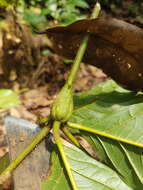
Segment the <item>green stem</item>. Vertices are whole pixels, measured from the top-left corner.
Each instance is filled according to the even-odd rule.
[[[111,134],[109,134],[103,131],[96,130],[96,128],[93,129],[85,126],[82,126],[82,125],[69,122],[67,123],[68,125],[68,127],[75,129],[77,129],[83,131],[90,132],[90,133],[105,137],[111,139],[125,143],[136,146],[142,148],[143,148],[143,144],[138,143],[133,141],[128,141],[130,140],[125,139],[115,136],[114,136]]]
[[[66,156],[64,150],[60,137],[59,133],[60,129],[60,127],[61,123],[58,121],[54,121],[53,128],[53,133],[55,141],[56,144],[58,148],[64,164],[66,170],[70,180],[72,187],[73,190],[78,190],[77,187],[76,182],[75,184],[75,180],[72,174],[71,168],[68,161]]]
[[[2,184],[6,181],[4,180],[7,180],[7,176],[11,175],[10,174],[21,162],[36,146],[48,133],[50,131],[50,127],[45,126],[45,127],[41,129],[41,130],[37,135],[24,150],[19,154],[15,160],[11,162],[9,166],[4,170],[0,176],[0,184]]]
[[[84,54],[85,53],[88,42],[89,41],[90,33],[86,33],[80,45],[75,58],[72,68],[66,83],[68,86],[72,86],[73,83],[75,79],[80,66],[80,64],[83,58]],[[91,19],[97,18],[100,12],[100,4],[97,2],[93,10],[91,17]]]
[[[69,86],[73,86],[72,85],[76,77],[78,70],[80,66],[80,64],[81,62],[86,49],[89,38],[89,33],[85,34],[85,35],[81,43],[76,55],[71,71],[67,81],[67,83]]]
[[[101,7],[99,2],[97,0],[97,2],[94,7],[91,15],[91,19],[94,19],[98,18],[98,17],[100,13]]]
[[[70,140],[74,145],[80,148],[80,144],[79,143],[69,130],[68,130],[66,126],[65,125],[62,129],[64,133]]]
[[[49,117],[43,117],[38,119],[36,123],[41,126],[43,127],[43,126],[47,125],[51,118],[50,119],[50,115]]]

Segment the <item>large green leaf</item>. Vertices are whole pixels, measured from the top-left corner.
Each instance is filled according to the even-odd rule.
[[[17,106],[21,103],[20,102],[18,98],[18,95],[11,90],[7,89],[0,89],[0,108],[8,108],[12,107]]]
[[[88,155],[79,149],[75,147],[65,147],[65,152],[71,166],[75,180],[77,184],[78,190],[85,190],[83,189],[90,190],[121,190],[126,189],[124,190],[129,190],[133,189],[127,186],[121,179],[117,174],[116,172],[112,170],[108,167],[92,158]],[[69,177],[64,178],[64,175],[63,168],[60,161],[58,161],[58,157],[56,156],[57,157],[52,160],[55,161],[52,168],[50,171],[50,175],[47,180],[44,181],[42,190],[53,190],[66,189],[66,190],[70,189],[70,186],[68,186],[68,182],[64,181],[69,179],[67,178]]]
[[[138,190],[143,189],[142,173],[143,163],[141,159],[142,157],[142,153],[141,148],[135,147],[131,145],[127,145],[125,144],[121,146],[120,143],[114,140],[107,138],[99,136],[93,134],[89,134],[83,133],[85,138],[86,138],[91,145],[93,149],[97,152],[106,163],[108,165],[117,171],[121,177],[124,182],[134,189]],[[129,158],[133,161],[131,163],[128,158],[124,152],[124,148],[127,153],[127,154],[131,154]],[[132,153],[133,149],[136,153],[139,152],[134,157],[132,156],[133,152]],[[138,174],[135,170],[135,166],[134,168],[133,165],[138,166]],[[103,151],[104,149],[104,154],[102,153]],[[128,146],[128,149],[125,147]],[[100,142],[100,146],[98,145]],[[106,155],[106,156],[104,155],[105,153]],[[106,158],[107,156],[108,158],[108,159]]]
[[[131,92],[120,87],[112,80],[109,80],[106,82],[98,85],[89,92],[86,92],[75,96],[74,101],[75,99],[75,106],[76,108],[68,124],[71,127],[80,129],[97,134],[103,136],[120,141],[124,142],[141,147],[143,147],[143,129],[142,125],[143,121],[143,94],[139,93]]]
[[[89,92],[84,92],[78,95],[75,95],[75,104],[76,108],[73,115],[68,125],[78,128],[89,131],[98,135],[96,135],[89,133],[88,134],[84,133],[84,137],[86,134],[86,138],[98,154],[100,159],[118,172],[122,179],[130,186],[137,190],[143,189],[143,149],[135,146],[143,147],[143,130],[142,126],[143,114],[143,94],[131,92],[120,87],[119,87],[114,81],[110,80],[106,82],[98,85]],[[121,144],[119,141],[126,142]],[[131,145],[125,144],[126,143],[132,144]]]

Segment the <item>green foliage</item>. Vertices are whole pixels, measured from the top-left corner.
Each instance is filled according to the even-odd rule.
[[[44,15],[37,13],[32,12],[31,9],[26,9],[23,15],[23,19],[29,23],[29,24],[35,28],[40,27],[38,28],[43,27],[44,23],[46,24],[47,23],[46,18]]]
[[[131,92],[120,87],[112,80],[107,81],[96,86],[89,92],[84,92],[75,96],[74,103],[75,101],[76,108],[72,116],[68,125],[81,130],[90,132],[91,133],[80,132],[86,138],[93,148],[98,154],[99,158],[104,162],[111,168],[118,172],[123,181],[129,186],[136,190],[139,190],[143,188],[143,177],[142,173],[143,163],[143,130],[142,126],[143,118],[142,119],[143,111],[143,94]]]
[[[69,162],[74,176],[77,184],[78,190],[84,190],[82,189],[91,190],[102,190],[100,189],[109,190],[111,189],[116,190],[124,190],[122,189],[129,190],[133,190],[133,189],[126,185],[120,178],[117,173],[105,165],[97,161],[79,149],[75,147],[65,147],[65,152]],[[47,190],[45,189],[51,190],[54,188],[55,190],[62,189],[70,190],[71,189],[69,184],[68,183],[68,179],[64,172],[63,165],[59,160],[58,155],[54,152],[52,156],[52,164],[49,177],[43,181],[42,190]]]
[[[75,179],[78,189],[101,190],[101,189],[108,190],[120,190],[124,189],[129,190],[139,190],[143,189],[143,175],[142,171],[143,167],[143,130],[142,126],[143,120],[143,94],[131,92],[120,87],[113,81],[111,80],[98,85],[88,92],[84,92],[74,96],[75,109],[72,115],[73,108],[72,89],[63,89],[53,105],[52,110],[52,116],[54,120],[65,122],[70,118],[67,124],[70,127],[80,130],[80,134],[86,138],[98,155],[102,162],[97,161],[89,156],[84,151],[74,147],[65,147],[65,152],[71,167],[71,171]],[[47,19],[56,21],[64,24],[68,24],[78,19],[83,18],[84,14],[79,11],[90,8],[86,0],[25,0],[24,15],[24,19],[35,26],[40,23],[46,23]],[[53,152],[51,160],[51,166],[48,178],[43,181],[42,190],[51,189],[71,189],[67,174],[64,170],[64,166],[63,163],[57,154]],[[7,108],[18,105],[19,101],[16,94],[9,90],[0,90],[0,108]],[[130,14],[134,15],[140,10],[139,8],[140,4],[137,3],[129,7]],[[106,6],[114,1],[106,0],[100,2]],[[120,1],[115,1],[112,3],[118,6],[123,3]],[[46,52],[42,54],[47,54],[50,52]]]
[[[143,121],[142,117],[143,113],[143,93],[135,93],[124,89],[120,87],[112,80],[109,80],[104,83],[97,85],[89,92],[83,92],[74,96],[74,103],[76,108],[68,123],[69,126],[81,130],[80,134],[87,140],[98,155],[98,156],[103,163],[98,162],[82,151],[76,148],[65,148],[65,152],[69,162],[79,190],[84,188],[93,190],[98,189],[98,190],[105,189],[130,189],[139,190],[143,189],[143,176],[142,172],[143,166],[143,130],[142,125]],[[70,189],[71,186],[67,187],[68,183],[64,179],[68,180],[68,176],[64,176],[63,164],[56,158],[56,162],[53,163],[53,167],[50,171],[50,177],[43,182],[43,189],[50,188],[62,188]],[[62,176],[60,181],[58,176]],[[120,182],[120,185],[115,184]],[[58,163],[58,170],[56,169]]]
[[[91,145],[94,150],[98,152],[98,154],[102,160],[102,161],[106,162],[107,165],[117,171],[124,182],[134,189],[138,189],[138,190],[143,188],[142,173],[141,171],[143,167],[142,160],[143,160],[142,155],[142,148],[132,147],[134,146],[119,143],[119,142],[112,140],[111,139],[87,133],[83,133],[83,134]],[[135,154],[134,158],[130,155],[130,157],[127,156],[127,154],[131,154]],[[133,159],[134,159],[133,162],[130,162],[131,157]],[[104,158],[103,155],[101,154],[103,150],[104,151]],[[136,154],[138,151],[138,155]],[[140,169],[139,171],[139,167],[140,165]],[[100,143],[100,147],[99,145]]]
[[[13,5],[17,5],[17,4],[19,0],[0,0],[0,7],[8,8],[8,7]]]
[[[114,82],[114,81],[110,80],[105,83],[98,85],[89,92],[84,93],[76,96],[75,102],[76,106],[81,107],[80,109],[76,109],[73,115],[70,120],[69,125],[74,127],[78,126],[80,128],[84,127],[89,131],[96,134],[100,134],[103,136],[121,141],[138,146],[143,147],[143,130],[142,126],[143,118],[142,116],[143,112],[143,94],[139,93],[139,94],[126,90],[120,87]]]
[[[88,5],[85,0],[68,0],[70,1],[64,0],[59,0],[61,1],[55,0],[48,0],[46,4],[46,8],[42,10],[42,14],[51,16],[53,18],[59,22],[64,24],[68,24],[75,21],[76,19],[80,19],[84,17],[83,16],[80,12],[78,8],[82,8],[84,9],[88,8]]]
[[[26,20],[33,25],[36,26],[36,24],[40,23],[41,22],[46,22],[44,21],[48,18],[50,20],[55,20],[60,23],[65,25],[75,21],[76,20],[81,19],[85,17],[85,15],[81,13],[80,9],[84,9],[82,10],[89,8],[89,6],[86,0],[46,0],[42,1],[30,0],[29,1],[25,0],[25,7],[27,7],[27,8],[24,14],[24,19]],[[36,7],[39,8],[39,13],[34,13],[34,9],[30,9],[33,7],[36,8]],[[33,12],[31,11],[33,10]]]
[[[11,90],[7,89],[1,89],[0,92],[0,108],[5,109],[12,107],[17,106],[21,103],[20,102],[18,98],[18,95]]]
[[[70,190],[70,187],[67,179],[66,178],[63,164],[62,163],[61,158],[60,160],[56,152],[54,150],[51,156],[50,167],[50,172],[48,176],[48,179],[45,179],[42,184],[42,190],[47,190],[47,189],[51,190],[53,189],[57,190],[62,189]]]
[[[129,8],[129,14],[133,17],[135,17],[141,15],[143,16],[142,10],[143,8],[143,3],[140,1],[136,1],[138,2],[134,2],[130,4],[128,10]]]
[[[42,51],[42,55],[46,56],[51,55],[54,53],[48,49],[45,49]]]

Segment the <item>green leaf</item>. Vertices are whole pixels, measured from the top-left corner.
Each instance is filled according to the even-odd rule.
[[[9,164],[9,157],[7,152],[3,157],[0,158],[0,175],[4,170]]]
[[[77,109],[74,112],[68,124],[71,127],[80,129],[97,134],[103,136],[130,144],[141,147],[143,147],[143,129],[142,125],[143,121],[143,93],[138,93],[131,92],[120,87],[112,80],[109,80],[106,82],[98,85],[89,92],[83,93],[75,96],[75,105]]]
[[[123,178],[128,185],[134,188],[139,185],[138,179],[128,160],[124,152],[120,146],[120,144],[116,141],[114,141],[110,139],[104,137],[98,138],[100,137],[97,137],[101,143],[104,148],[105,151],[111,162],[115,168]],[[135,183],[137,180],[137,184]],[[143,189],[143,184],[142,187]]]
[[[103,159],[103,161],[106,161],[106,164],[111,167],[118,172],[124,182],[134,189],[139,190],[143,188],[143,183],[140,182],[142,182],[138,176],[134,168],[132,163],[129,160],[124,151],[122,147],[127,145],[123,144],[121,147],[120,143],[114,140],[107,138],[98,136],[93,134],[89,134],[83,133],[86,138],[91,145],[94,149]],[[138,155],[134,158],[134,165],[138,164],[137,165],[141,168],[138,168],[139,170],[138,174],[142,176],[142,170],[143,166],[140,159],[138,158],[141,158],[142,152],[138,151]],[[132,145],[128,145],[130,147],[133,147],[136,151],[141,148],[130,146]],[[104,154],[106,154],[106,156],[102,154],[100,154],[103,150],[101,149],[104,149]],[[127,153],[129,154],[129,151],[125,148],[124,148]],[[99,141],[101,145],[99,147],[98,145]],[[92,145],[90,142],[91,140],[88,139],[92,139]],[[88,138],[86,137],[88,134]],[[106,158],[107,156],[108,158],[108,159]],[[132,148],[130,149],[133,150]]]
[[[31,10],[26,10],[23,15],[23,19],[29,23],[31,25],[35,27],[37,27],[37,24],[39,28],[43,26],[45,22],[46,23],[47,23],[46,16],[45,18],[44,12],[38,13],[34,13],[34,10],[30,9]]]
[[[125,190],[132,189],[133,188],[128,187],[120,178],[115,171],[114,171],[105,165],[99,162],[92,158],[88,155],[79,149],[75,147],[66,147],[65,150],[67,156],[70,163],[71,167],[72,168],[74,177],[75,177],[78,188],[78,190],[84,190],[82,189],[91,190],[116,190],[120,190],[127,189]]]
[[[53,152],[51,158],[50,168],[49,171],[47,179],[45,179],[42,183],[42,190],[54,190],[52,189],[56,190],[63,189],[67,190],[71,190],[71,188],[69,184],[64,171],[63,166],[60,159],[59,158],[56,152]]]
[[[0,108],[5,109],[16,106],[18,106],[20,103],[18,96],[18,95],[11,90],[7,89],[1,89],[0,92]]]
[[[143,149],[135,146],[143,147],[143,130],[142,125],[143,103],[143,94],[131,92],[120,87],[113,81],[109,80],[107,82],[100,84],[95,87],[89,92],[85,92],[75,96],[75,101],[76,109],[70,121],[69,125],[73,126],[77,126],[82,129],[83,129],[99,135],[81,133],[87,136],[85,137],[92,146],[102,160],[111,167],[117,171],[120,175],[123,181],[134,189],[138,190],[143,189],[143,176],[142,172],[143,166]],[[126,142],[122,144],[117,141],[122,141]],[[131,145],[125,144],[125,143],[133,144]]]
[[[54,12],[55,10],[56,12],[58,4],[57,0],[47,0],[49,1],[45,1],[46,8],[50,11]]]
[[[83,189],[90,190],[124,190],[122,189],[129,190],[133,190],[133,189],[127,186],[120,178],[117,174],[117,173],[112,170],[108,167],[92,158],[84,152],[79,149],[75,147],[65,147],[65,152],[71,166],[75,180],[77,184],[78,190],[85,190]],[[47,179],[45,179],[44,183],[43,181],[42,190],[47,190],[45,189],[51,190],[55,190],[64,189],[69,190],[70,188],[68,181],[68,177],[66,176],[65,178],[63,167],[58,159],[58,156],[54,153],[52,160],[53,164],[50,170],[50,174]]]
[[[46,49],[41,52],[43,54],[41,55],[48,56],[53,54],[53,53],[50,49]]]
[[[6,7],[6,8],[11,5],[14,4],[12,5],[16,4],[16,0],[0,0],[0,7]]]
[[[89,7],[88,3],[84,0],[77,0],[79,1],[75,0],[73,1],[75,1],[75,5],[78,7],[86,9],[86,8],[90,8]]]
[[[143,171],[142,173],[143,169],[143,149],[138,147],[136,147],[126,144],[121,144],[121,146],[123,149],[129,161],[132,166],[133,169],[138,177],[142,183],[143,185]]]
[[[99,159],[102,163],[102,161],[107,164],[109,165],[110,160],[109,160],[107,155],[100,141],[99,142],[99,137],[98,139],[97,135],[91,134],[86,132],[82,132],[79,134],[83,134],[82,135],[88,142],[91,146],[94,151],[95,152],[96,152],[98,160]]]

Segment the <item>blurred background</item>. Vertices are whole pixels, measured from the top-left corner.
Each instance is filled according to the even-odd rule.
[[[67,25],[77,20],[81,19],[88,18],[96,1],[94,0],[0,0],[0,119],[0,157],[4,155],[8,150],[5,143],[4,138],[5,131],[3,125],[3,120],[4,116],[10,114],[10,115],[26,119],[33,122],[36,122],[38,118],[48,116],[50,112],[50,106],[55,96],[66,80],[71,63],[70,61],[60,57],[50,48],[50,41],[46,35],[37,35],[33,33],[33,29],[40,30],[58,25]],[[102,7],[101,16],[107,15],[110,17],[114,17],[123,20],[143,28],[143,0],[100,0],[101,5]],[[94,85],[107,79],[107,76],[99,69],[92,66],[82,64],[75,85],[75,92],[79,92],[90,89]]]
[[[45,85],[46,83],[49,87],[49,95],[54,94],[57,89],[63,85],[66,75],[66,70],[68,70],[70,64],[68,60],[64,60],[56,55],[50,48],[50,43],[48,39],[45,35],[39,36],[32,33],[33,28],[37,30],[40,30],[57,25],[67,25],[77,20],[81,19],[88,18],[96,1],[94,0],[1,0],[0,3],[0,84],[1,88],[11,88],[15,90],[18,90],[22,88],[33,88]],[[139,26],[139,27],[143,27],[143,0],[132,1],[134,0],[100,0],[102,8],[101,17],[106,15],[118,18]],[[82,88],[78,83],[76,91],[79,91],[83,88],[90,87],[91,85],[86,85],[85,80]],[[92,82],[96,83],[96,76],[94,76],[94,81]],[[51,89],[50,83],[53,85]]]

